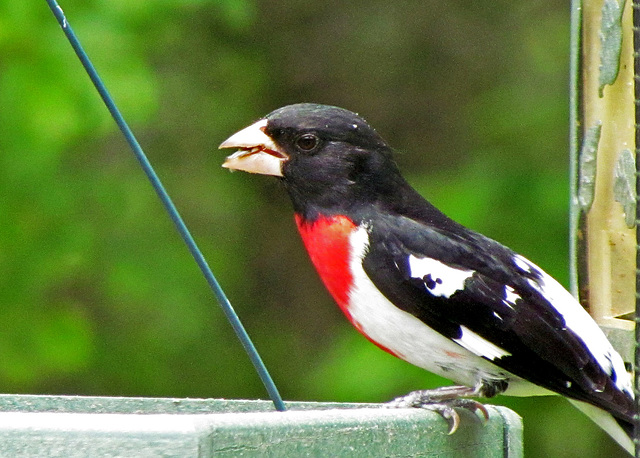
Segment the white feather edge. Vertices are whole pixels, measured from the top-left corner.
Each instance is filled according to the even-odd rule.
[[[615,374],[615,383],[618,388],[633,396],[633,392],[631,379],[625,367],[622,357],[617,353],[595,321],[571,294],[556,280],[530,261],[518,254],[513,260],[519,265],[524,264],[528,266],[528,270],[537,272],[541,277],[540,283],[529,279],[530,285],[542,294],[564,319],[567,327],[573,331],[585,344],[600,366],[609,374]]]

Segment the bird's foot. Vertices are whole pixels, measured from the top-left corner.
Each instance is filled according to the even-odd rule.
[[[454,408],[464,408],[474,413],[480,410],[486,422],[489,418],[489,414],[485,406],[480,402],[470,399],[464,398],[467,396],[477,396],[479,390],[463,386],[449,386],[430,390],[422,390],[414,391],[404,396],[399,397],[385,404],[385,407],[392,408],[420,408],[435,411],[446,420],[449,426],[449,430],[448,434],[452,434],[457,430],[460,423],[460,417]]]

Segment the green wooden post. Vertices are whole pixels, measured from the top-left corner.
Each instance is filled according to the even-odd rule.
[[[272,456],[412,456],[511,458],[523,457],[521,418],[505,407],[487,406],[491,417],[486,424],[465,410],[461,412],[461,426],[455,434],[447,435],[447,423],[434,412],[416,409],[387,409],[375,404],[287,403],[288,412],[276,412],[269,401],[237,401],[202,399],[109,398],[91,397],[13,395],[0,395],[0,456],[62,456],[66,457],[107,456],[147,457]]]

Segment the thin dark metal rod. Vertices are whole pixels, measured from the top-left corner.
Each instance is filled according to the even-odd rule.
[[[638,102],[640,99],[640,84],[638,84],[638,77],[640,73],[640,1],[634,0],[632,2],[633,19],[634,73],[634,88],[635,110],[634,116],[635,136],[636,189],[636,289],[635,314],[634,383],[635,406],[633,440],[635,447],[635,457],[640,458],[640,346],[640,234],[640,226],[638,223],[640,215],[640,162],[638,153],[640,150],[640,106]]]
[[[277,410],[282,411],[286,410],[284,403],[268,371],[249,336],[194,240],[176,208],[132,132],[127,124],[69,24],[63,11],[55,0],[46,0],[50,8],[101,97],[132,150],[177,229],[203,274],[255,368]]]

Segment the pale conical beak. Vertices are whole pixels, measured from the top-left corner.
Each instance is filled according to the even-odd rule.
[[[267,123],[267,119],[262,119],[236,133],[223,142],[219,147],[220,149],[227,148],[239,148],[239,151],[227,157],[222,166],[232,170],[238,170],[265,175],[282,176],[282,165],[288,158],[264,131]]]

